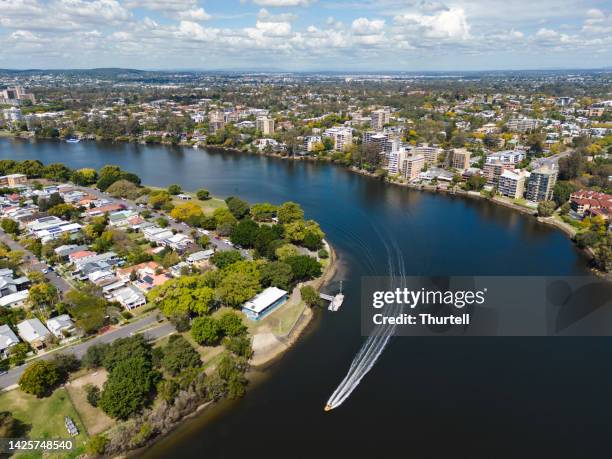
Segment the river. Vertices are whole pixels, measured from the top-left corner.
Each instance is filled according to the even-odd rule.
[[[277,363],[261,375],[242,400],[222,404],[188,422],[143,454],[149,458],[243,458],[382,457],[392,455],[403,457],[593,457],[610,450],[612,391],[612,367],[609,363],[608,340],[593,338],[394,338],[373,369],[343,406],[324,414],[323,405],[344,374],[364,339],[360,335],[359,290],[361,276],[387,274],[386,242],[394,241],[404,256],[407,275],[566,275],[587,273],[587,261],[562,233],[516,212],[482,201],[409,190],[348,172],[334,165],[291,161],[232,153],[214,153],[203,150],[124,144],[38,142],[0,139],[0,159],[39,159],[45,163],[62,162],[73,168],[116,164],[139,175],[145,184],[160,186],[178,183],[190,191],[203,187],[220,196],[237,195],[253,203],[263,201],[275,203],[292,200],[302,204],[308,218],[318,220],[339,255],[341,264],[336,280],[344,279],[345,304],[338,313],[321,312],[308,333]]]

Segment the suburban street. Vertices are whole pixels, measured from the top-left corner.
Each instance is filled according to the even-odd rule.
[[[110,343],[117,339],[132,336],[145,328],[148,328],[143,333],[146,338],[150,340],[155,340],[168,335],[176,331],[173,325],[169,322],[165,322],[155,327],[157,321],[156,314],[152,313],[133,322],[98,336],[85,342],[70,346],[60,350],[46,353],[36,358],[45,359],[49,359],[60,353],[68,353],[73,354],[79,358],[83,357],[90,346],[97,344]],[[18,383],[20,376],[32,359],[25,364],[18,367],[11,368],[6,374],[0,376],[0,390],[5,389]]]
[[[8,246],[12,250],[19,250],[24,252],[24,263],[28,266],[28,270],[32,270],[41,272],[45,269],[49,269],[47,265],[39,260],[33,253],[14,240],[7,234],[4,231],[0,230],[0,240]],[[66,292],[71,288],[69,284],[54,271],[49,270],[45,275],[45,276],[58,290],[62,294]]]
[[[99,199],[104,199],[112,203],[125,205],[129,209],[137,211],[142,210],[135,202],[127,199],[114,198],[108,194],[92,188],[84,187],[77,187],[81,190],[95,196]],[[179,222],[172,220],[167,215],[149,208],[151,212],[151,217],[155,220],[161,217],[168,219],[168,227],[184,234],[188,234],[194,229],[185,223]],[[215,249],[220,251],[235,250],[233,246],[229,244],[225,241],[211,234],[209,236],[210,242],[215,248]],[[251,259],[251,256],[247,250],[241,249],[240,251],[242,256],[247,259]]]

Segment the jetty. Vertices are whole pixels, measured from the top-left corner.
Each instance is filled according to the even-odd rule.
[[[339,293],[335,295],[331,295],[323,293],[319,294],[320,298],[324,300],[329,302],[328,311],[338,311],[342,305],[344,298],[342,291],[342,282],[340,282],[340,289]]]

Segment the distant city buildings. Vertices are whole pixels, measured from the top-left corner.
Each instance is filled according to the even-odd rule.
[[[37,103],[34,94],[29,93],[21,86],[14,86],[0,91],[0,104],[11,105],[21,105],[24,101],[29,101],[33,104]]]

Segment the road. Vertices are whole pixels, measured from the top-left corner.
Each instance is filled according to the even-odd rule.
[[[569,149],[565,151],[548,157],[536,158],[532,161],[532,165],[534,169],[541,167],[545,164],[549,164],[551,163],[558,164],[559,159],[566,157],[572,154],[574,151],[573,149]]]
[[[46,264],[42,262],[29,250],[24,247],[19,243],[15,241],[7,234],[4,231],[0,230],[0,240],[8,246],[12,250],[19,250],[24,252],[24,260],[30,270],[42,272],[49,268]],[[48,271],[45,275],[48,281],[54,285],[58,290],[62,294],[71,289],[70,285],[54,271]]]
[[[37,358],[44,359],[50,359],[60,353],[68,353],[73,354],[79,358],[83,357],[89,347],[95,344],[111,343],[117,339],[132,336],[144,328],[151,327],[143,332],[144,336],[148,339],[153,340],[166,336],[176,331],[175,327],[170,322],[165,322],[158,326],[154,326],[157,322],[156,314],[150,314],[138,320],[84,342],[53,352],[43,354]],[[17,384],[20,377],[30,361],[23,365],[11,369],[5,374],[0,376],[0,390]]]

